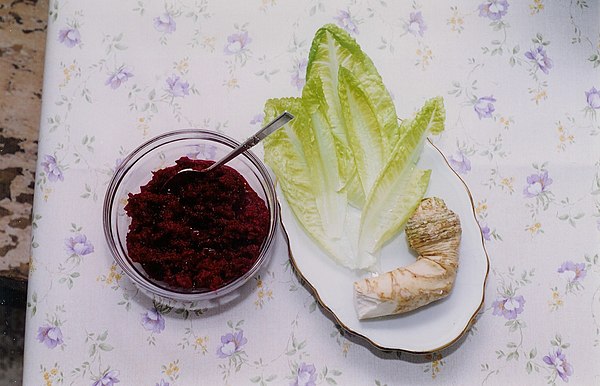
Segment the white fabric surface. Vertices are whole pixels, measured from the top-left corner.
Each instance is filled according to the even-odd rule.
[[[600,356],[600,266],[597,262],[600,236],[600,152],[598,114],[600,107],[599,49],[600,9],[597,2],[544,0],[480,2],[297,1],[257,0],[232,3],[212,0],[180,1],[75,1],[51,0],[35,198],[33,244],[28,300],[24,384],[126,385],[303,384],[377,385],[456,384],[589,384],[600,383],[600,369],[593,365]],[[429,97],[444,96],[447,112],[446,132],[434,140],[469,186],[484,234],[491,265],[484,306],[474,327],[460,342],[441,352],[425,356],[380,352],[359,340],[343,336],[289,269],[286,247],[281,242],[271,263],[248,285],[245,299],[217,314],[184,317],[162,308],[160,316],[150,301],[137,291],[114,264],[103,237],[101,212],[104,190],[119,159],[144,141],[160,133],[183,127],[211,128],[242,140],[259,127],[265,99],[300,94],[308,50],[315,30],[327,22],[345,26],[373,60],[394,97],[399,117],[409,116]]]

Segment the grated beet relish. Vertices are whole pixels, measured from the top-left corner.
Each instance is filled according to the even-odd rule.
[[[203,169],[214,161],[196,160],[182,157],[172,166],[154,172],[151,181],[142,187],[140,193],[130,194],[125,210],[132,220],[127,236],[127,246],[129,255],[132,260],[141,264],[151,278],[165,282],[171,286],[194,290],[215,290],[245,274],[253,265],[259,256],[260,248],[268,233],[270,218],[269,212],[264,202],[237,171],[227,166],[222,166],[181,184],[177,192],[172,194],[162,191],[163,183],[180,170],[188,168]]]

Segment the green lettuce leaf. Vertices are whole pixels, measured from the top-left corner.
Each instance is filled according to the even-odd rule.
[[[295,115],[295,119],[264,140],[265,160],[277,177],[279,186],[296,218],[310,236],[337,262],[352,269],[373,269],[377,264],[379,251],[386,242],[399,233],[427,190],[431,171],[416,168],[427,134],[439,134],[444,128],[445,111],[442,98],[434,98],[426,102],[413,119],[406,119],[399,123],[393,102],[373,63],[352,38],[343,30],[333,25],[326,25],[317,31],[310,50],[306,79],[301,98],[268,99],[265,106],[265,121],[269,121],[286,110]]]
[[[322,84],[323,94],[328,106],[327,114],[335,141],[339,160],[340,174],[350,201],[355,206],[360,208],[364,203],[366,193],[362,187],[358,178],[352,152],[347,135],[339,93],[339,69],[341,65],[352,73],[356,80],[378,110],[376,118],[383,129],[385,153],[390,153],[399,136],[397,117],[394,104],[376,68],[371,60],[361,49],[354,39],[344,30],[332,24],[328,24],[319,29],[316,33],[311,46],[306,74],[307,84],[314,78],[319,78]]]
[[[325,145],[321,150],[314,136],[315,129],[319,130],[322,137],[322,127],[314,125],[310,117],[318,112],[309,113],[300,98],[269,99],[265,105],[265,122],[270,121],[284,111],[292,113],[295,119],[263,140],[265,155],[265,162],[273,171],[277,177],[278,184],[295,216],[310,236],[339,263],[348,266],[354,265],[350,260],[354,254],[350,249],[348,241],[342,242],[338,241],[342,235],[347,207],[344,194],[336,191],[325,177],[330,168],[323,165],[323,159],[330,156],[331,152]]]
[[[442,98],[438,97],[427,101],[415,118],[407,122],[406,129],[398,142],[388,162],[381,171],[368,195],[367,200],[362,212],[358,250],[360,254],[367,254],[358,258],[368,263],[372,260],[372,256],[392,237],[399,232],[419,203],[425,193],[429,181],[430,171],[423,171],[416,168],[427,134],[438,134],[444,129],[445,111]]]
[[[350,71],[356,78],[361,85],[365,93],[370,96],[371,101],[378,109],[378,118],[381,126],[385,128],[386,142],[390,146],[389,151],[394,145],[398,136],[397,126],[398,128],[397,116],[394,103],[381,77],[372,61],[362,50],[356,41],[343,29],[333,24],[327,24],[317,30],[310,49],[306,75],[307,82],[314,76],[320,76],[323,80],[325,97],[338,103],[337,112],[339,115],[338,79],[339,66],[342,66]],[[342,120],[338,114],[337,119]]]
[[[307,144],[309,151],[307,155],[309,167],[316,193],[318,210],[323,219],[323,225],[330,237],[338,238],[342,235],[348,201],[346,192],[343,188],[344,183],[340,171],[341,165],[348,160],[340,159],[344,154],[337,151],[336,142],[333,135],[328,114],[329,107],[323,93],[323,87],[320,78],[313,78],[305,85],[302,101],[306,112],[310,120],[310,124],[307,130],[311,131],[312,139],[311,143]]]
[[[387,150],[388,144],[383,134],[383,128],[378,120],[378,108],[373,105],[369,95],[363,91],[357,78],[347,68],[339,67],[339,94],[348,141],[352,152],[363,196],[360,202],[364,202],[364,196],[370,191],[388,156]]]

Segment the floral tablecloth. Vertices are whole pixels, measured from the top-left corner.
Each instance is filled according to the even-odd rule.
[[[235,3],[211,0],[135,0],[81,1],[51,0],[33,220],[32,255],[28,299],[24,384],[29,385],[124,385],[271,384],[275,385],[524,384],[600,384],[600,367],[593,365],[600,356],[600,144],[598,114],[600,110],[600,8],[597,2],[587,0],[492,0],[441,2],[247,0]],[[315,30],[325,23],[335,23],[347,30],[373,60],[394,98],[399,117],[410,117],[430,96],[444,96],[447,113],[446,131],[433,139],[470,188],[491,264],[484,305],[472,329],[459,342],[442,351],[423,356],[377,350],[339,328],[290,269],[286,246],[281,241],[273,259],[248,285],[242,301],[217,313],[190,313],[153,304],[125,278],[108,251],[102,231],[102,202],[106,185],[123,156],[150,137],[181,127],[208,128],[243,140],[261,125],[265,99],[299,94],[303,85],[309,47]]]

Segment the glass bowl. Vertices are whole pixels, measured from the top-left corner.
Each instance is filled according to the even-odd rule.
[[[195,309],[203,307],[209,302],[225,296],[235,294],[269,259],[273,253],[280,213],[273,181],[263,162],[249,150],[230,161],[226,164],[242,175],[250,186],[265,203],[269,211],[270,217],[268,234],[263,242],[257,259],[253,265],[245,274],[217,289],[212,291],[191,290],[173,287],[151,278],[139,263],[132,261],[128,254],[126,238],[131,220],[124,210],[129,193],[139,193],[141,187],[150,181],[153,171],[175,165],[175,161],[184,156],[195,159],[218,160],[238,145],[236,141],[220,133],[199,129],[186,129],[169,132],[156,137],[142,144],[125,158],[115,172],[108,186],[104,201],[103,216],[103,227],[109,249],[118,265],[140,290],[160,303],[165,303],[176,308]]]

